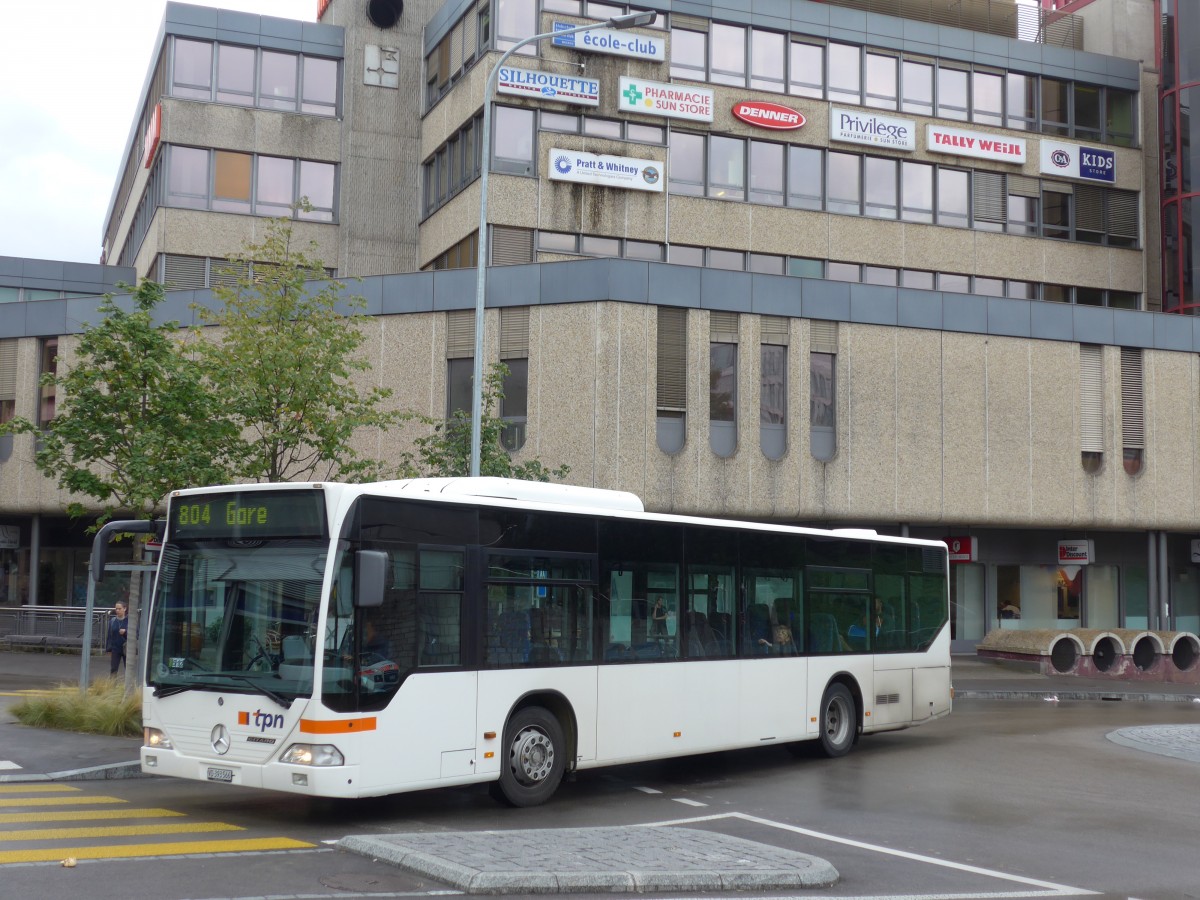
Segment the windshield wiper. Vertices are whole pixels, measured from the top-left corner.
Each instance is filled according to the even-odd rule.
[[[210,673],[220,677],[238,681],[247,685],[257,692],[262,694],[272,700],[285,709],[289,709],[293,701],[284,697],[250,678],[246,676],[232,673]],[[206,688],[210,689],[228,687],[224,684],[210,680],[197,679],[186,685],[169,685],[156,687],[153,694],[155,698],[164,697],[199,688]]]

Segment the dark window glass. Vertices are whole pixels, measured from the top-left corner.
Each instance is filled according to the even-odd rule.
[[[796,257],[789,257],[787,274],[796,277],[814,278],[819,279],[824,277],[825,260]]]
[[[456,412],[461,412],[464,418],[470,419],[473,402],[471,387],[473,372],[473,358],[455,358],[447,360],[447,418],[453,418]]]
[[[1041,77],[1041,132],[1051,134],[1067,134],[1069,130],[1069,82],[1051,78]]]
[[[679,652],[682,618],[680,577],[683,559],[683,528],[673,524],[600,519],[598,526],[600,558],[606,561],[600,577],[600,601],[596,610],[605,663],[631,663],[643,660],[674,658]],[[656,626],[652,618],[653,607],[660,599],[667,612],[666,621]]]
[[[1075,288],[1075,303],[1079,305],[1096,306],[1104,306],[1104,292],[1102,289],[1079,286]]]
[[[1140,308],[1140,295],[1134,292],[1114,291],[1109,290],[1107,306],[1114,308],[1136,310]]]
[[[736,419],[736,400],[737,344],[713,342],[710,346],[710,369],[709,374],[710,392],[710,421],[733,423]]]
[[[1134,146],[1137,129],[1135,111],[1135,96],[1133,92],[1107,88],[1105,92],[1105,139],[1112,143],[1127,146]]]
[[[510,371],[503,379],[503,396],[500,402],[500,417],[505,422],[501,435],[501,443],[508,451],[517,451],[525,442],[527,418],[528,394],[528,358],[508,358],[503,361]]]
[[[810,451],[814,458],[824,461],[832,459],[836,451],[836,413],[835,354],[812,352],[810,356]]]
[[[1074,120],[1075,132],[1076,136],[1099,138],[1101,125],[1101,87],[1077,82],[1074,85]]]
[[[1070,194],[1044,188],[1042,198],[1042,232],[1044,237],[1069,238],[1071,229],[1071,198]]]
[[[1071,287],[1063,285],[1046,284],[1042,286],[1042,299],[1046,301],[1067,303],[1071,302]]]
[[[760,445],[764,455],[771,459],[780,459],[786,450],[786,430],[788,398],[787,387],[787,347],[783,345],[761,344],[760,360]]]

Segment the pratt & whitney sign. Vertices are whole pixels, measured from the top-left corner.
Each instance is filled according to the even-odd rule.
[[[573,77],[503,65],[498,72],[497,93],[533,98],[538,98],[588,106],[599,106],[599,80]]]
[[[713,122],[714,94],[713,90],[696,87],[688,84],[668,84],[621,76],[619,82],[619,109],[623,111],[696,121]]]
[[[580,151],[551,148],[549,155],[549,176],[551,180],[600,185],[628,189],[655,192],[663,192],[663,165],[657,161],[595,154]]]

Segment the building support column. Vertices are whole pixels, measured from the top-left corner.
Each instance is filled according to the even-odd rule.
[[[28,586],[29,593],[25,603],[31,605],[37,605],[37,599],[39,595],[39,586],[41,530],[41,517],[38,513],[31,516],[30,533],[30,554]]]

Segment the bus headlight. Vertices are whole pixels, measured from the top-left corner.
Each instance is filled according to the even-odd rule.
[[[280,762],[301,765],[324,767],[344,765],[344,757],[335,746],[326,744],[293,744],[281,755]]]
[[[173,749],[173,743],[161,730],[150,727],[144,727],[144,737],[143,735],[144,746],[151,749],[159,749],[168,750]]]

